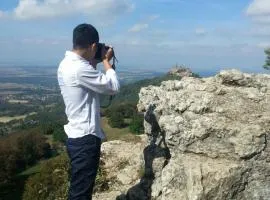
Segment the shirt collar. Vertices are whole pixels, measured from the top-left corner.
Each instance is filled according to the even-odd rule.
[[[65,56],[72,59],[78,60],[82,60],[86,61],[84,58],[75,53],[71,51],[66,51]]]

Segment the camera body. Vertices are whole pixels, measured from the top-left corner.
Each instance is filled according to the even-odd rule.
[[[95,57],[95,59],[101,61],[102,59],[102,51],[104,47],[106,52],[107,51],[111,48],[108,46],[107,46],[103,43],[97,43],[97,51]]]

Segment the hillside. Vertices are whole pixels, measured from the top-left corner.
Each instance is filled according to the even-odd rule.
[[[145,135],[136,141],[111,141],[103,143],[101,163],[93,200],[137,200],[146,199],[169,200],[174,199],[221,200],[254,200],[269,199],[270,171],[268,158],[270,154],[270,149],[268,145],[270,120],[269,108],[270,90],[269,80],[270,76],[262,74],[256,75],[246,74],[236,71],[224,71],[213,77],[203,78],[184,77],[181,81],[171,80],[164,82],[159,86],[150,86],[141,89],[138,110],[145,113]],[[68,182],[66,173],[68,160],[58,158],[43,168],[40,176],[36,175],[29,180],[26,187],[25,198],[27,200],[41,194],[43,200],[52,198],[65,199]],[[57,180],[57,187],[47,187],[47,182]],[[50,169],[53,163],[59,163],[60,165]],[[36,182],[40,183],[37,188],[32,189]],[[42,190],[48,188],[49,192]],[[52,178],[51,173],[56,173]]]

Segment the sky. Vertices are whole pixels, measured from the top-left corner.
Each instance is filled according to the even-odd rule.
[[[241,70],[254,72],[263,71],[262,66],[265,60],[264,49],[270,46],[270,0],[135,0],[0,0],[0,50],[0,66],[57,66],[64,56],[66,50],[70,50],[72,46],[72,31],[75,26],[81,23],[90,23],[98,29],[101,41],[114,46],[119,62],[119,67],[126,68],[131,70],[144,69],[160,71],[169,69],[177,64],[189,67],[195,71],[214,71],[229,68],[236,68]]]

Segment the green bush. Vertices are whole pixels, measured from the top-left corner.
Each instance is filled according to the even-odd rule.
[[[144,128],[143,124],[144,120],[143,116],[137,114],[135,115],[134,115],[131,122],[129,126],[130,131],[133,133],[138,134],[142,134],[144,132]]]
[[[134,114],[135,112],[136,114],[136,105],[131,103],[121,103],[123,104],[113,105],[104,112],[105,115],[110,118],[112,114],[118,112],[116,113],[120,113],[122,114],[124,118],[131,118]]]
[[[122,113],[118,112],[113,112],[110,116],[108,120],[109,125],[114,128],[121,128],[125,127],[124,117]]]
[[[21,136],[18,138],[17,143],[18,153],[20,157],[24,161],[26,166],[32,165],[35,164],[36,161],[42,158],[49,158],[51,154],[51,150],[50,145],[46,142],[46,138],[41,134],[37,133],[30,133]]]
[[[67,138],[67,136],[64,130],[63,126],[58,125],[60,126],[55,127],[53,131],[53,137],[54,141],[58,142],[65,143],[65,142]]]

